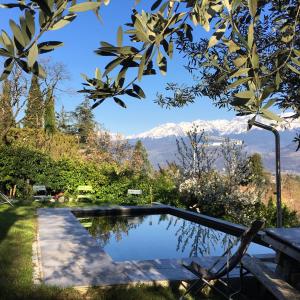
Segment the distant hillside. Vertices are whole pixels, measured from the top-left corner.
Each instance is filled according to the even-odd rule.
[[[265,168],[272,172],[274,171],[274,162],[275,158],[274,149],[274,135],[267,131],[255,128],[247,131],[247,117],[237,117],[232,120],[220,120],[206,121],[198,120],[194,122],[183,122],[178,124],[172,123],[163,124],[149,131],[136,135],[127,137],[130,143],[133,144],[139,139],[141,139],[147,150],[151,161],[156,168],[159,164],[164,165],[168,162],[176,160],[176,138],[181,137],[185,137],[185,132],[191,129],[194,124],[198,125],[199,129],[204,129],[211,137],[211,141],[221,141],[228,137],[232,139],[244,141],[248,153],[258,152],[262,155]],[[295,153],[296,145],[292,141],[295,136],[296,132],[300,130],[300,120],[295,121],[286,128],[278,128],[281,136],[281,148],[282,170],[290,172],[300,173],[300,151]]]

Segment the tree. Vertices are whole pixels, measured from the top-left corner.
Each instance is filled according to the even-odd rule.
[[[72,133],[72,129],[71,120],[72,119],[71,112],[66,112],[64,106],[62,106],[60,112],[58,113],[57,120],[57,127],[60,132],[65,133]]]
[[[222,144],[220,150],[223,161],[223,165],[224,179],[225,179],[227,188],[230,193],[234,193],[237,188],[243,185],[247,187],[247,181],[250,175],[250,159],[244,149],[244,145],[239,143],[234,140],[231,140],[227,137]]]
[[[177,142],[179,171],[180,169],[179,182],[178,187],[182,204],[189,208],[205,214],[228,219],[234,222],[248,224],[256,215],[256,209],[260,206],[262,191],[258,186],[245,185],[245,180],[249,175],[249,160],[244,150],[243,144],[240,145],[233,140],[225,139],[220,148],[212,146],[206,133],[195,126],[187,135],[186,139],[181,138]],[[217,167],[218,162],[219,170]]]
[[[19,126],[19,124],[23,122],[24,114],[24,107],[26,108],[28,98],[29,88],[30,83],[28,79],[28,76],[23,73],[21,67],[15,66],[11,72],[10,77],[6,79],[7,83],[9,95],[10,103],[10,108],[8,108],[8,115],[11,111],[14,121],[11,127]],[[50,63],[48,60],[42,63],[48,73],[45,79],[39,81],[41,94],[42,98],[46,97],[49,90],[51,90],[54,97],[56,96],[57,92],[61,91],[60,84],[62,81],[68,78],[66,68],[60,63]]]
[[[5,80],[2,85],[2,93],[0,96],[0,128],[1,132],[0,134],[3,139],[5,137],[7,132],[10,128],[15,126],[16,124],[14,117],[12,108],[11,93],[11,86],[9,81]]]
[[[56,131],[56,124],[55,107],[55,103],[52,89],[49,89],[45,103],[45,108],[44,123],[44,127],[46,132],[52,134]]]
[[[24,127],[38,129],[43,128],[44,106],[44,102],[42,94],[40,88],[39,81],[37,76],[32,76],[31,84],[28,96],[27,102],[27,106],[25,111],[25,115],[23,123],[24,123]]]
[[[266,184],[267,179],[265,173],[261,155],[258,153],[253,153],[249,158],[249,172],[250,174],[248,179],[250,183],[253,183],[257,185],[262,185]]]
[[[76,107],[75,111],[73,114],[73,116],[75,120],[74,129],[74,133],[78,136],[80,144],[86,144],[88,139],[88,136],[94,131],[95,127],[96,124],[94,120],[94,116],[88,99],[85,99],[80,105]]]
[[[148,158],[148,154],[143,144],[139,139],[135,144],[132,156],[132,166],[136,173],[144,177],[150,175],[152,171],[152,167],[150,162]]]
[[[133,10],[130,23],[125,24],[129,28],[125,32],[121,26],[118,30],[116,46],[103,41],[96,53],[105,57],[109,56],[113,59],[107,64],[103,73],[96,69],[94,78],[83,76],[86,82],[82,92],[94,101],[94,108],[110,98],[123,107],[127,107],[122,97],[144,98],[145,94],[137,83],[145,75],[154,75],[158,69],[164,75],[167,71],[167,58],[172,58],[175,49],[184,50],[180,45],[185,45],[185,41],[192,42],[194,27],[201,25],[207,32],[213,28],[210,39],[198,47],[193,45],[195,51],[191,55],[191,59],[202,58],[201,65],[196,64],[195,69],[209,70],[203,88],[196,86],[196,95],[205,93],[219,105],[234,108],[238,114],[254,114],[252,122],[258,114],[280,123],[283,119],[271,110],[276,105],[283,109],[291,108],[295,117],[299,117],[299,104],[298,89],[293,88],[298,85],[300,59],[299,36],[300,4],[297,0],[287,1],[243,1],[235,0],[231,1],[213,0],[206,1],[190,0],[171,0],[164,2],[160,0],[153,1],[150,12]],[[46,74],[38,61],[38,54],[49,52],[62,45],[62,43],[52,41],[36,43],[48,30],[59,29],[72,22],[76,17],[77,12],[92,10],[99,16],[99,10],[102,3],[109,4],[109,0],[93,2],[89,1],[77,4],[76,1],[60,1],[56,0],[45,5],[28,3],[2,4],[2,8],[19,8],[24,15],[19,24],[11,20],[12,36],[3,31],[2,38],[4,47],[0,54],[5,57],[4,70],[1,79],[5,79],[9,75],[14,64],[18,64],[24,71],[33,73],[44,78]],[[190,89],[182,91],[176,87],[175,101],[171,100],[171,105],[180,106],[189,101]],[[37,15],[48,16],[43,18],[40,30],[35,30],[35,20]],[[124,33],[128,36],[131,42],[124,45]],[[133,73],[128,70],[133,68],[136,72],[132,79],[128,77]],[[110,78],[112,73],[116,73],[115,77]],[[300,141],[298,136],[295,141]]]

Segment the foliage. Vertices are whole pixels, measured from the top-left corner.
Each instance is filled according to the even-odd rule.
[[[235,0],[231,1],[211,0],[207,1],[187,0],[152,1],[151,12],[132,10],[131,22],[126,23],[127,31],[120,26],[117,33],[117,44],[113,45],[106,42],[101,42],[101,47],[95,51],[100,56],[111,57],[111,61],[106,65],[104,72],[96,69],[94,79],[83,75],[85,82],[82,92],[95,102],[93,108],[110,98],[123,107],[127,107],[122,97],[129,96],[140,99],[145,98],[145,93],[137,83],[145,75],[154,75],[158,69],[164,75],[167,71],[168,58],[172,58],[175,50],[183,52],[189,59],[188,70],[199,71],[201,81],[194,86],[181,88],[177,85],[169,85],[169,89],[174,91],[174,97],[159,96],[158,102],[163,105],[180,106],[194,101],[195,97],[201,95],[209,96],[218,106],[234,108],[238,114],[255,114],[249,124],[252,125],[257,115],[278,122],[284,121],[279,115],[273,112],[272,108],[276,105],[283,109],[292,109],[294,118],[299,116],[299,99],[298,95],[299,77],[300,56],[298,32],[299,28],[300,8],[298,1],[276,1],[264,2],[255,0],[247,1]],[[110,1],[87,1],[78,4],[74,1],[64,0],[56,1],[26,1],[1,5],[2,8],[19,8],[20,21],[10,20],[11,36],[3,29],[0,41],[2,45],[0,55],[5,57],[4,71],[0,79],[5,80],[15,65],[36,76],[45,77],[45,71],[38,60],[39,55],[54,50],[63,44],[58,41],[38,42],[48,30],[58,30],[69,24],[77,17],[77,13],[92,10],[99,16],[99,10],[103,2],[106,6]],[[193,29],[199,25],[207,31],[212,31],[209,40],[202,40],[198,43],[193,42]],[[135,74],[132,79],[128,79],[130,68]],[[125,39],[125,35],[130,39],[129,44]],[[116,73],[115,77],[110,78],[112,73]],[[39,22],[35,21],[38,14]],[[300,141],[296,136],[295,141]]]
[[[74,136],[67,135],[63,133],[57,132],[51,135],[45,134],[45,131],[42,129],[22,128],[13,128],[8,131],[7,136],[7,140],[6,144],[16,147],[22,147],[26,148],[30,150],[38,150],[38,151],[49,155],[55,160],[66,157],[73,159],[80,159],[80,156],[78,144]]]
[[[261,203],[259,208],[256,213],[258,217],[262,217],[264,218],[266,223],[265,224],[266,227],[275,227],[276,222],[277,218],[277,212],[276,203],[272,197],[270,197],[266,205],[262,203]],[[300,223],[299,218],[296,211],[290,210],[284,203],[282,206],[282,213],[283,227],[295,227],[299,226]]]
[[[91,185],[95,192],[95,197],[98,202],[121,204],[143,204],[151,202],[151,185],[145,174],[142,176],[137,176],[134,171],[126,165],[118,165],[117,163],[109,162],[96,163],[92,161],[87,161],[76,157],[72,159],[66,152],[65,157],[61,156],[55,159],[47,154],[33,147],[14,145],[12,146],[2,146],[0,149],[1,153],[0,162],[0,189],[4,191],[8,191],[16,185],[17,190],[16,197],[22,199],[28,199],[31,195],[30,187],[34,184],[40,184],[45,185],[50,193],[65,192],[71,196],[76,194],[76,190],[79,185]],[[140,197],[130,198],[127,194],[128,189],[142,189],[144,194]],[[60,134],[54,134],[51,138],[56,138]]]
[[[202,131],[196,127],[187,134],[187,142],[183,139],[177,141],[178,149],[180,175],[178,179],[178,186],[180,194],[180,201],[186,207],[197,211],[201,213],[229,220],[236,223],[248,224],[254,219],[258,217],[269,218],[270,224],[274,225],[274,219],[270,218],[267,207],[262,203],[265,189],[265,185],[261,181],[263,175],[261,168],[262,167],[260,157],[255,156],[247,157],[243,147],[235,141],[226,139],[218,150],[211,146],[209,142],[209,137]],[[297,219],[296,213],[285,208],[286,218],[285,222],[291,226]],[[216,168],[219,163],[219,169],[223,170],[221,172]],[[269,213],[273,214],[275,210],[270,210]]]
[[[133,170],[140,176],[145,176],[149,175],[152,171],[152,167],[150,161],[149,161],[147,152],[144,146],[140,140],[138,140],[135,145],[133,150],[132,157],[132,162],[131,160]]]
[[[38,78],[37,76],[32,76],[31,84],[28,96],[27,105],[25,112],[24,122],[24,127],[38,129],[43,127],[43,120],[44,104],[44,100],[41,92],[39,83]]]
[[[63,133],[69,134],[73,133],[73,130],[71,122],[72,117],[70,112],[65,111],[65,110],[64,106],[62,106],[60,111],[57,115],[57,126],[59,131]]]
[[[48,53],[64,44],[58,41],[48,41],[38,43],[42,36],[47,32],[51,30],[57,30],[62,28],[72,22],[77,17],[76,13],[90,10],[94,10],[98,16],[98,10],[102,2],[88,2],[76,4],[76,1],[63,0],[63,1],[56,0],[54,1],[15,1],[15,3],[1,4],[1,8],[12,9],[20,9],[20,17],[18,21],[10,20],[9,23],[11,30],[11,36],[3,29],[0,41],[3,48],[1,48],[1,56],[5,57],[4,70],[0,80],[7,78],[16,64],[26,72],[43,78],[46,76],[44,68],[38,61],[39,54]],[[109,4],[109,0],[104,0],[105,4]]]
[[[174,106],[181,106],[186,102],[191,101],[189,96],[208,95],[214,100],[220,98],[219,105],[229,104],[240,114],[260,114],[264,117],[276,121],[283,121],[280,117],[273,113],[270,108],[277,104],[283,108],[292,108],[297,116],[298,98],[289,86],[293,86],[299,75],[299,60],[298,39],[296,33],[299,26],[299,14],[300,8],[297,1],[279,3],[275,1],[267,2],[247,1],[183,1],[156,1],[150,13],[144,11],[140,14],[134,9],[131,16],[132,22],[125,25],[130,28],[124,32],[129,35],[131,42],[135,42],[135,48],[128,45],[123,46],[123,29],[118,30],[117,46],[102,42],[101,47],[95,53],[104,56],[111,56],[112,60],[107,65],[103,74],[103,78],[120,65],[120,69],[116,80],[111,82],[111,86],[109,90],[99,78],[87,79],[88,85],[93,86],[95,90],[87,89],[91,99],[96,100],[96,105],[102,103],[106,98],[128,93],[123,88],[125,74],[128,68],[134,68],[138,70],[137,75],[128,85],[134,85],[136,80],[140,80],[147,67],[151,69],[147,74],[154,74],[154,62],[155,56],[158,69],[164,74],[167,68],[167,57],[172,57],[175,40],[178,49],[188,55],[191,63],[190,70],[200,70],[203,81],[193,88],[187,89],[174,88],[176,101],[173,102]],[[210,40],[197,44],[192,43],[192,26],[202,25],[206,31],[213,30]],[[279,97],[274,99],[276,92]],[[139,49],[136,44],[142,44]]]
[[[77,106],[73,114],[73,118],[75,119],[75,122],[73,126],[74,127],[74,131],[73,133],[78,136],[78,139],[81,144],[86,144],[87,142],[88,137],[90,133],[94,131],[96,123],[95,123],[93,114],[88,100],[86,99],[78,106]]]
[[[56,124],[55,107],[55,103],[52,89],[49,89],[45,103],[45,107],[44,124],[45,131],[50,134],[53,134],[56,130]]]
[[[250,173],[248,179],[248,183],[252,183],[258,186],[265,185],[268,183],[268,178],[266,174],[264,169],[261,155],[259,153],[255,153],[249,156],[249,171]]]
[[[163,168],[160,167],[158,171],[155,173],[152,184],[153,190],[153,197],[154,201],[160,202],[164,204],[172,205],[177,207],[181,205],[179,201],[180,196],[179,198],[178,183],[179,171],[176,165],[169,163],[167,167]]]
[[[130,23],[125,24],[129,28],[124,32],[122,26],[117,31],[117,46],[104,42],[96,51],[97,55],[113,57],[111,61],[107,64],[103,73],[97,68],[93,79],[84,76],[87,88],[81,91],[87,93],[94,102],[94,107],[100,104],[106,99],[112,97],[117,104],[126,107],[120,96],[128,95],[137,98],[145,98],[144,92],[136,83],[142,76],[155,74],[154,59],[159,70],[164,75],[167,70],[167,58],[172,58],[176,40],[182,51],[187,51],[196,68],[205,70],[209,84],[213,83],[209,78],[217,78],[216,83],[220,88],[218,93],[212,84],[213,92],[208,95],[215,99],[221,96],[221,103],[227,103],[243,114],[254,113],[276,121],[282,120],[269,109],[276,103],[283,108],[292,108],[296,115],[298,114],[298,97],[290,86],[296,80],[299,73],[299,43],[296,32],[298,31],[300,6],[297,1],[283,1],[260,2],[256,0],[248,1],[230,1],[212,0],[208,1],[170,0],[165,2],[158,0],[151,7],[151,12],[133,10]],[[18,64],[25,71],[42,77],[46,74],[38,61],[38,55],[51,51],[63,44],[56,41],[38,43],[39,39],[49,30],[58,30],[72,22],[77,17],[76,13],[93,9],[98,16],[102,1],[92,2],[85,2],[78,4],[74,1],[25,2],[0,5],[4,8],[19,8],[22,15],[18,24],[10,19],[11,36],[3,30],[1,37],[2,50],[0,54],[6,58],[2,80],[9,75],[14,64]],[[199,46],[191,44],[193,37],[193,27],[202,26],[206,31],[213,30],[210,39]],[[131,68],[137,70],[135,77],[126,84],[126,75]],[[116,79],[112,79],[107,76],[119,66],[119,70]],[[130,41],[135,43],[135,47],[129,44],[124,44],[124,33],[129,36]],[[39,24],[35,24],[36,12],[40,13]],[[279,94],[279,98],[273,99],[275,93]],[[204,93],[200,87],[197,93]],[[179,100],[184,102],[184,98],[178,97]]]
[[[15,185],[18,187],[17,192],[17,197],[24,196],[27,198],[29,196],[28,185],[29,182],[35,182],[39,177],[40,179],[40,174],[44,174],[49,166],[50,161],[46,155],[39,153],[35,153],[34,151],[23,148],[13,148],[6,146],[1,147],[0,168],[0,181],[2,190],[7,190],[11,188]]]
[[[9,80],[4,80],[2,86],[2,93],[0,96],[0,123],[1,137],[4,138],[6,133],[9,129],[10,128],[15,125],[15,121],[12,109],[11,102],[10,92],[11,86]]]

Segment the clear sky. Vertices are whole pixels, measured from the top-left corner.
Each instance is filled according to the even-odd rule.
[[[110,131],[122,133],[126,135],[139,133],[150,129],[160,124],[170,122],[193,121],[197,119],[209,120],[222,118],[229,119],[234,116],[234,112],[229,112],[225,109],[220,110],[214,107],[208,99],[201,98],[197,99],[196,103],[180,109],[173,109],[169,110],[163,109],[153,102],[155,98],[156,93],[164,91],[164,87],[166,82],[192,83],[192,78],[184,68],[184,61],[179,55],[175,55],[172,61],[168,61],[168,72],[166,76],[159,75],[145,77],[140,84],[148,97],[144,100],[136,100],[129,97],[126,99],[127,109],[123,109],[110,100],[95,109],[94,113],[97,121]],[[51,58],[55,61],[65,63],[70,74],[71,80],[65,83],[63,89],[71,89],[75,91],[82,88],[82,79],[79,73],[93,74],[96,67],[99,67],[102,71],[107,63],[106,59],[96,55],[93,51],[99,47],[99,41],[106,41],[116,44],[116,34],[118,26],[130,21],[130,13],[133,6],[134,0],[112,0],[110,5],[101,7],[101,15],[103,19],[103,24],[100,24],[92,12],[80,13],[76,20],[69,25],[60,30],[50,32],[44,37],[42,41],[49,40],[56,40],[63,41],[65,45],[51,53]],[[57,98],[57,110],[63,104],[67,110],[71,110],[82,101],[84,96],[75,92],[70,94],[60,93]],[[7,28],[9,18],[16,18],[18,10],[4,10],[0,10],[1,28]],[[197,37],[201,37],[206,33],[200,28],[195,31]],[[142,0],[138,8],[142,8],[146,0]],[[0,1],[4,3],[8,1]]]

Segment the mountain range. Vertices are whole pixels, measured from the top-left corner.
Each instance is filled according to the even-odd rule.
[[[243,116],[241,117],[236,117],[231,120],[220,119],[216,120],[197,120],[192,122],[170,123],[162,124],[148,131],[134,135],[127,136],[126,138],[130,144],[134,144],[137,140],[141,140],[148,152],[149,158],[152,163],[156,167],[159,165],[163,166],[168,162],[176,161],[176,155],[177,149],[175,140],[181,137],[185,139],[187,132],[196,126],[199,131],[203,130],[208,134],[213,145],[218,145],[227,137],[234,140],[243,141],[245,146],[245,150],[250,154],[256,152],[261,154],[265,168],[273,173],[275,167],[274,136],[271,132],[255,127],[247,131],[249,116]],[[282,170],[291,173],[300,173],[300,151],[296,152],[297,145],[293,141],[296,133],[300,131],[300,119],[289,122],[282,122],[281,126],[276,126],[281,138],[281,160]],[[257,120],[269,125],[272,123],[265,120],[259,119]]]

